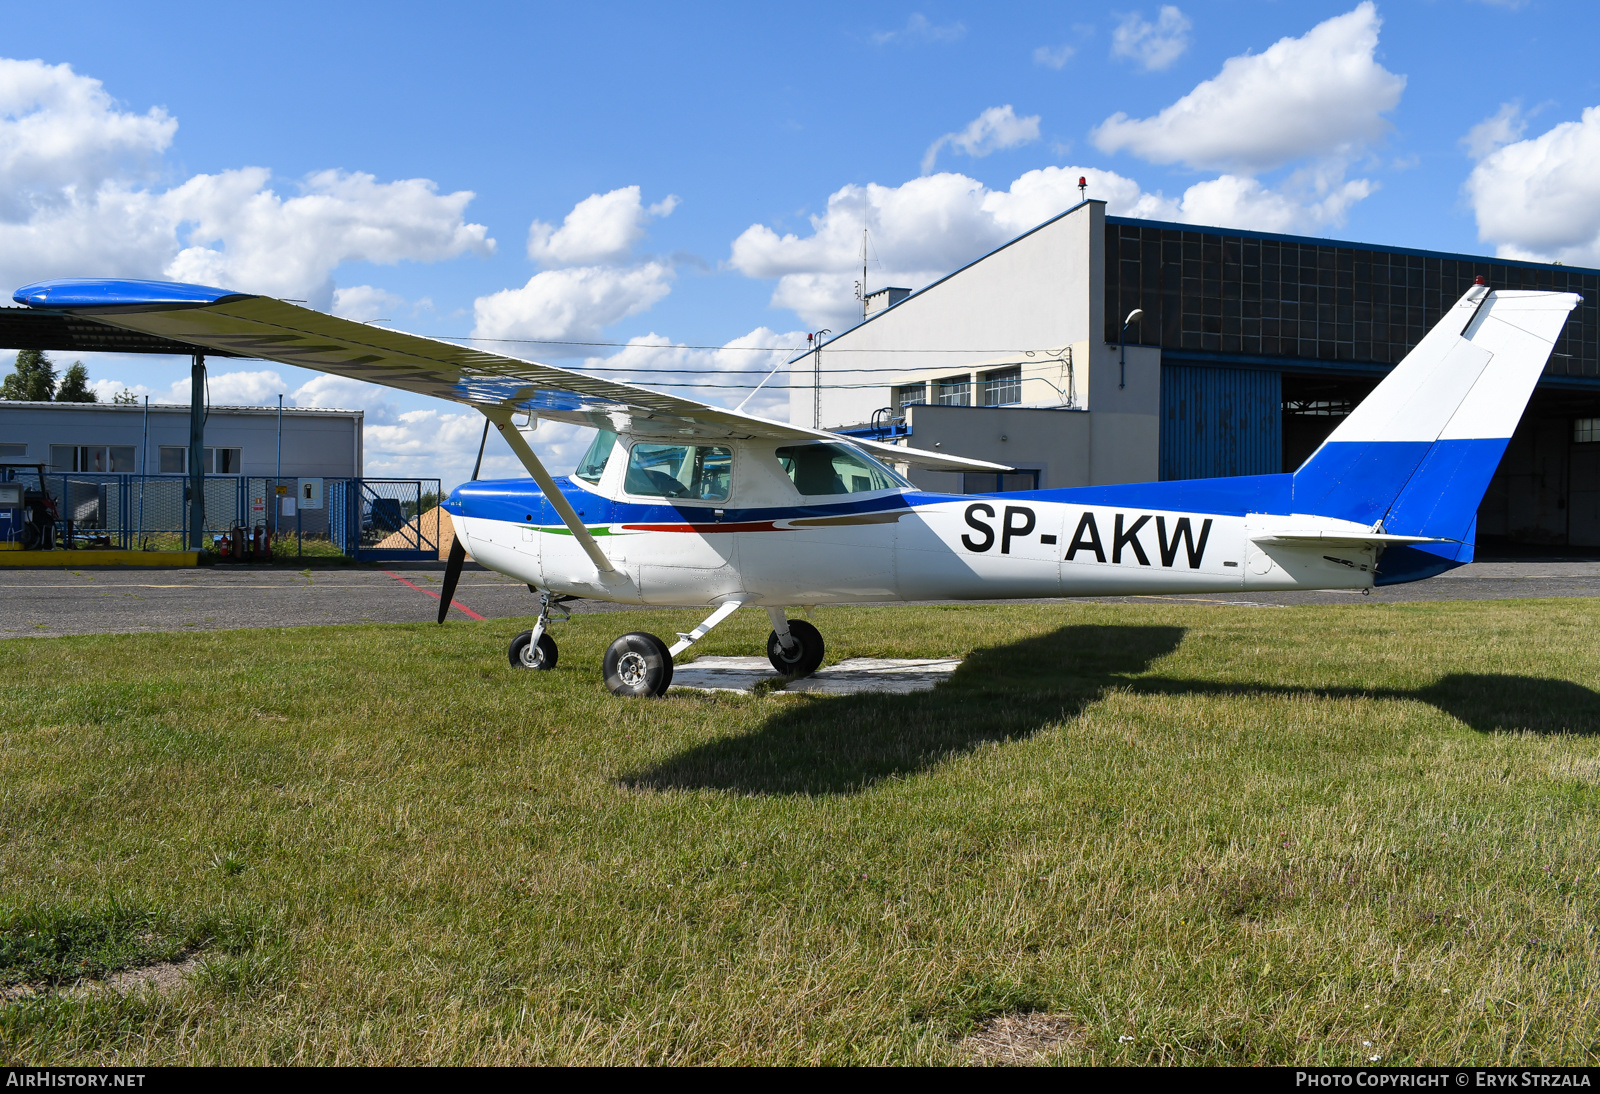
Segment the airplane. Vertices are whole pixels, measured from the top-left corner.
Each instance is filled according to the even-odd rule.
[[[526,584],[541,598],[536,624],[512,640],[507,657],[516,669],[551,670],[560,655],[548,625],[570,598],[711,609],[705,620],[670,646],[652,633],[624,633],[605,651],[601,674],[613,694],[642,697],[666,694],[676,658],[743,606],[765,608],[772,625],[766,652],[775,670],[789,677],[813,672],[825,658],[823,636],[788,609],[834,604],[1319,589],[1363,590],[1428,578],[1473,560],[1477,508],[1571,310],[1582,298],[1572,293],[1493,290],[1480,278],[1295,473],[964,495],[917,490],[892,464],[945,471],[1010,471],[1007,466],[805,428],[589,375],[335,317],[280,300],[199,285],[112,279],[52,280],[17,289],[15,302],[210,348],[358,379],[473,406],[497,428],[534,480],[469,481],[443,503],[456,529],[438,616],[443,623],[466,557]],[[593,427],[595,437],[570,477],[551,477],[512,418],[517,414]]]

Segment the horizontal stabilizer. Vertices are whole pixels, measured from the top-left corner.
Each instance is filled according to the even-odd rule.
[[[1299,531],[1282,531],[1250,537],[1252,542],[1260,544],[1278,544],[1288,546],[1358,547],[1372,545],[1388,545],[1451,542],[1433,537],[1412,536],[1382,533],[1323,532],[1314,530]]]

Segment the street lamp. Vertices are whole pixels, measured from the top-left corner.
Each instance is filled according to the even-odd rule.
[[[1119,336],[1119,389],[1125,388],[1125,338],[1129,325],[1141,321],[1144,314],[1142,309],[1135,309],[1129,313],[1122,326]]]

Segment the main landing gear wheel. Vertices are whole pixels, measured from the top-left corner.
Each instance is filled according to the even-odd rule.
[[[620,637],[613,642],[604,656],[602,670],[606,685],[613,694],[634,697],[664,696],[670,686],[673,674],[673,660],[667,646],[656,636],[642,632],[633,632]]]
[[[785,676],[795,677],[808,675],[816,670],[823,660],[825,649],[822,637],[815,627],[803,620],[790,619],[787,623],[792,644],[790,650],[785,650],[776,629],[770,633],[767,645],[767,654],[774,669]]]
[[[530,630],[519,634],[511,641],[508,652],[510,665],[514,668],[538,670],[549,670],[556,667],[558,656],[558,648],[556,643],[548,633],[542,634],[536,644],[532,640],[534,631]]]

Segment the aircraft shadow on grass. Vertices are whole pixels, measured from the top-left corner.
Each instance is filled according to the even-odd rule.
[[[1514,675],[1456,673],[1420,689],[1310,688],[1290,685],[1231,683],[1142,676],[1154,662],[1178,649],[1186,631],[1179,626],[1072,626],[1007,645],[973,651],[950,681],[933,691],[907,695],[865,694],[825,697],[782,709],[754,732],[701,745],[618,780],[635,789],[722,789],[754,794],[845,794],[864,790],[882,779],[918,773],[989,742],[1026,739],[1047,725],[1073,718],[1114,688],[1138,694],[1343,697],[1417,700],[1429,703],[1480,732],[1523,731],[1545,734],[1600,735],[1600,693],[1569,681]]]

